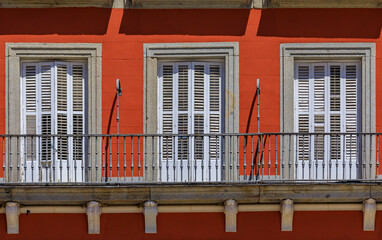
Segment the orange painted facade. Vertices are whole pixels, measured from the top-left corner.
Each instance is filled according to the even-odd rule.
[[[239,72],[240,92],[239,96],[240,122],[240,132],[245,132],[251,105],[256,89],[256,79],[261,78],[261,132],[280,132],[280,43],[353,42],[371,42],[376,44],[376,132],[382,132],[382,9],[302,9],[230,10],[145,10],[93,8],[58,8],[54,9],[0,9],[0,96],[0,117],[5,115],[5,43],[10,42],[84,43],[102,43],[102,127],[105,134],[115,92],[115,79],[120,78],[124,94],[120,98],[120,134],[143,133],[143,43],[208,42],[239,42]],[[377,212],[375,232],[363,232],[362,227],[362,211],[347,212],[295,212],[293,232],[280,232],[280,213],[274,212],[238,213],[238,233],[225,233],[224,228],[224,213],[185,213],[169,214],[159,213],[158,218],[158,234],[145,234],[143,214],[101,214],[101,235],[87,235],[86,214],[20,214],[20,235],[6,235],[5,214],[0,215],[0,239],[7,239],[243,239],[251,237],[265,239],[380,239],[382,235],[382,212]],[[257,131],[256,120],[254,116],[250,123],[249,132]],[[5,133],[5,116],[0,120],[0,133]],[[113,119],[110,133],[116,133],[116,123]]]

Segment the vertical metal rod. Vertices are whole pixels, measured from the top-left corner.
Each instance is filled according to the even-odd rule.
[[[166,180],[168,183],[169,179],[169,174],[170,176],[169,171],[169,156],[168,141],[168,135],[166,138]]]
[[[67,182],[71,181],[70,180],[70,164],[71,160],[70,157],[72,156],[69,156],[69,148],[67,145]],[[70,142],[70,137],[66,137],[67,139],[67,144],[71,143]],[[40,143],[39,145],[41,145]]]
[[[161,136],[158,136],[159,152],[159,159],[158,157],[159,164],[158,162],[159,166],[159,174],[158,181],[161,181],[162,179],[162,159],[163,161],[162,157],[163,159],[162,154],[162,142],[163,140]]]
[[[133,155],[135,154],[133,154],[134,150],[133,148],[134,144],[133,137],[131,137],[131,174],[132,180],[133,182],[134,172],[134,159]],[[126,160],[125,161],[126,163]]]
[[[255,171],[254,167],[255,163],[254,162],[254,158],[253,143],[253,135],[251,135],[251,167],[250,174],[251,174],[250,178],[253,182],[254,178],[254,169]]]
[[[148,165],[147,160],[147,154],[148,150],[147,145],[147,136],[144,136],[144,160],[143,158],[144,162],[144,177],[145,181],[148,181],[147,176]]]
[[[73,152],[74,158],[74,182],[77,182],[77,150],[76,152],[77,148],[77,140],[79,138],[74,136],[73,138],[73,142],[74,148],[73,146],[74,154]],[[89,160],[90,162],[90,159]],[[90,183],[90,180],[89,181]]]
[[[105,181],[107,182],[107,177],[106,179],[107,174],[107,170],[105,164],[106,160],[105,162],[105,138],[103,135],[102,140],[102,160],[103,158],[102,163],[102,171],[105,177]],[[83,172],[83,169],[82,170]]]
[[[285,169],[285,135],[280,135],[280,141],[282,142],[281,153],[282,151],[281,156],[281,160],[280,158],[281,164],[281,169],[280,171],[281,179],[284,179],[285,177],[285,171],[284,173]],[[297,157],[296,156],[296,161],[298,161]]]
[[[112,156],[112,138],[113,137],[109,136],[109,173],[110,173],[109,177],[109,181],[111,182],[113,181],[112,178],[113,176],[112,173],[113,175],[112,170],[112,159],[113,161]]]
[[[261,142],[262,144],[262,135],[259,134],[258,136],[257,151],[257,167],[256,180],[259,180],[260,176],[261,160],[261,149],[260,149],[262,145]]]
[[[6,165],[5,148],[5,139],[6,138],[2,137],[2,147],[3,155],[2,153],[3,159],[2,157],[3,165],[3,182],[7,181],[6,180]],[[25,182],[26,180],[26,149],[27,149],[26,145],[27,145],[26,141],[26,137],[24,135],[24,149],[25,147],[24,156],[24,168]]]
[[[378,179],[379,173],[379,146],[380,148],[379,143],[379,139],[380,135],[378,135],[380,134],[376,135],[377,139],[376,150],[377,151],[376,158],[376,173],[375,178]]]
[[[289,134],[289,152],[288,167],[289,174],[288,176],[290,180],[291,178],[291,168],[292,164],[291,153],[291,134]],[[297,145],[297,141],[296,140],[296,145]],[[296,152],[297,150],[297,146],[296,147]],[[296,171],[297,173],[297,168]],[[297,157],[297,154],[296,155]]]
[[[239,139],[240,141],[239,137],[241,136],[237,136],[235,137],[236,139],[236,146],[237,144],[236,149],[236,179],[234,180],[239,181],[240,181],[240,176],[239,171],[240,165],[239,150]]]
[[[229,180],[230,182],[232,178],[233,180],[233,167],[232,163],[233,165],[232,152],[232,137],[230,134],[229,139]]]
[[[126,174],[127,169],[127,165],[126,160],[127,162],[126,157],[126,138],[125,136],[123,137],[124,145],[123,143],[124,147],[124,161],[123,165],[124,173],[124,182],[126,182],[127,172]],[[133,178],[133,174],[132,172],[132,176]]]
[[[278,167],[278,157],[277,159],[278,155],[278,137],[279,136],[275,135],[275,179],[277,179]]]
[[[259,107],[260,91],[260,79],[257,79],[257,88],[256,92],[257,90],[256,96],[257,94],[257,123],[258,133],[260,133],[260,114]]]
[[[117,150],[117,154],[116,158],[117,162],[117,182],[121,181],[120,180],[120,161],[119,146],[119,137],[118,132],[116,138]],[[117,98],[118,100],[118,97]]]
[[[24,179],[26,183],[27,180],[27,138],[28,137],[24,136]],[[4,147],[5,143],[4,140],[4,136],[3,139],[3,176],[5,180],[5,156]]]
[[[243,150],[244,160],[243,164],[244,174],[244,181],[248,180],[247,179],[246,164],[247,159],[246,158],[247,139],[247,136],[244,136],[244,141]]]
[[[338,146],[340,141],[340,137],[337,133],[336,138],[336,180],[338,180],[338,167],[339,155],[338,157],[339,150]]]
[[[172,136],[172,155],[173,163],[172,161],[173,169],[173,181],[176,182],[176,165],[177,159],[179,156],[179,154],[176,147],[177,146],[179,145],[176,145],[177,138],[174,136]]]
[[[140,181],[140,180],[141,174],[140,176],[141,168],[141,159],[140,144],[140,136],[138,136],[138,181]]]
[[[98,163],[99,165],[98,160],[98,145],[99,139],[97,135],[95,138],[95,181],[98,182],[98,167],[99,169]],[[88,144],[88,148],[90,147]],[[83,144],[83,141],[82,142]]]
[[[217,182],[219,178],[218,179],[219,174],[218,169],[218,159],[219,159],[221,155],[221,151],[220,153],[222,147],[220,139],[221,138],[220,136],[215,138],[215,177]],[[219,142],[219,146],[218,148],[218,144]],[[224,163],[224,160],[223,161]]]
[[[224,174],[224,178],[225,178],[224,180],[227,180],[226,174],[225,170],[226,172],[226,155],[225,151],[226,147],[224,146],[223,145],[226,145],[226,140],[224,134],[222,137],[222,144],[223,153],[222,151],[223,156],[222,167],[222,174]],[[223,179],[223,175],[222,178]]]
[[[60,145],[60,149],[59,147],[60,151],[60,168],[59,166],[60,170],[60,179],[58,180],[63,181],[62,174],[62,167],[63,169],[62,162],[62,138],[60,135],[59,139]],[[33,174],[33,169],[32,171],[32,176]],[[32,152],[33,154],[33,149]],[[33,180],[33,175],[32,178]]]
[[[155,143],[154,138],[154,136],[152,136],[152,159],[151,157],[152,163],[152,180],[154,183],[155,179],[155,170],[156,170],[154,155],[155,157],[155,148],[154,141]]]
[[[271,135],[268,135],[268,179],[272,178],[271,177],[271,173],[270,175],[271,171]]]
[[[350,153],[349,160],[349,179],[352,179],[352,139],[353,137],[351,133],[350,135],[350,145],[349,149]],[[346,157],[345,158],[346,160]]]
[[[88,179],[90,180],[88,181],[91,181],[92,169],[91,153],[91,151],[90,147],[87,147],[88,155],[88,167],[89,171],[88,172],[90,176]],[[86,142],[89,143],[90,143],[91,139],[90,136],[87,136],[87,138]]]
[[[373,143],[372,145],[373,139],[372,134],[370,134],[369,137],[370,138],[369,141],[369,160],[370,158],[369,163],[369,179],[373,178],[372,177],[372,163],[373,165],[372,156],[372,149]]]
[[[343,135],[342,136],[343,146],[342,153],[343,151],[342,159],[343,175],[343,179],[345,179],[345,175],[346,171],[345,167],[347,166],[345,166],[346,160],[345,162],[346,158],[346,139],[345,137],[347,136]]]
[[[17,141],[17,182],[20,182],[20,156],[19,145],[20,147],[19,141],[19,137],[18,135],[16,139]]]

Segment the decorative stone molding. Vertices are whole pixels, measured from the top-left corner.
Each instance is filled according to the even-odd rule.
[[[157,233],[157,213],[158,215],[157,203],[153,201],[149,200],[144,203],[144,209],[143,211],[145,219],[145,233]]]
[[[230,9],[235,8],[252,8],[252,0],[129,0],[125,2],[127,8],[133,8],[156,9],[199,9],[203,8],[212,9],[222,9],[226,8]]]
[[[20,215],[19,204],[16,202],[7,202],[6,205],[6,210],[5,208],[6,215],[7,233],[10,234],[19,234],[19,213]]]
[[[88,228],[88,234],[100,234],[100,220],[101,210],[100,203],[95,201],[90,201],[92,202],[88,202],[87,207]]]
[[[63,7],[112,7],[113,0],[0,0],[0,7],[3,8],[42,8]]]
[[[294,204],[293,200],[289,199],[287,199],[282,201],[280,206],[281,218],[281,231],[292,231],[293,227],[293,218],[294,208]]]
[[[228,232],[236,232],[237,230],[237,216],[238,210],[237,203],[235,200],[231,199],[230,200],[226,200],[224,204],[225,206],[225,211],[224,209],[225,217],[225,231]]]
[[[375,227],[375,219],[377,206],[376,205],[376,200],[371,198],[369,198],[363,202],[363,230],[366,231],[374,231]]]
[[[382,4],[381,0],[338,0],[334,1],[326,0],[303,0],[305,1],[297,0],[266,0],[261,4],[263,8],[381,8]]]

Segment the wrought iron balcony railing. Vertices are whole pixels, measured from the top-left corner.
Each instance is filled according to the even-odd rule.
[[[331,182],[358,181],[380,181],[382,172],[379,165],[380,133],[266,133],[254,134],[213,134],[181,135],[177,134],[89,135],[0,135],[1,163],[0,182],[7,183],[110,183],[146,183],[205,182],[247,182],[260,183],[273,181],[284,182],[318,181]]]

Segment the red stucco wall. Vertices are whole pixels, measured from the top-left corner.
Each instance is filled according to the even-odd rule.
[[[169,240],[174,239],[246,239],[250,238],[261,239],[283,239],[287,240],[324,239],[382,239],[382,213],[378,210],[376,218],[376,229],[372,232],[363,232],[362,227],[362,211],[349,211],[345,212],[294,212],[293,232],[280,232],[280,212],[244,212],[238,214],[236,233],[225,233],[224,213],[160,213],[158,217],[157,234],[144,234],[144,219],[142,214],[101,214],[101,235],[87,235],[87,218],[85,214],[40,214],[20,215],[20,235],[6,235],[5,214],[0,214],[0,239],[21,239],[25,240],[34,239],[44,240],[53,239],[145,239]]]

